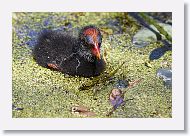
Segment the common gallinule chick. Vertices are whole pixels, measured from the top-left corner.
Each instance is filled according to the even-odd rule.
[[[56,70],[69,75],[75,76],[91,77],[100,75],[104,70],[105,66],[105,63],[100,54],[100,49],[102,41],[102,36],[99,29],[97,27],[93,26],[87,26],[83,28],[82,28],[77,38],[68,33],[64,32],[50,31],[51,30],[43,32],[40,36],[39,36],[37,45],[34,47],[33,54],[35,59],[39,65],[55,70]]]

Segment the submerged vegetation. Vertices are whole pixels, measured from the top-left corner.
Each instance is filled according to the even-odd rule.
[[[12,44],[13,52],[12,68],[13,72],[12,77],[12,96],[13,110],[12,114],[14,118],[37,118],[50,117],[63,118],[86,117],[90,114],[97,118],[105,118],[113,107],[109,101],[110,94],[114,88],[118,88],[118,82],[123,81],[127,82],[124,86],[120,88],[123,93],[122,97],[126,103],[111,111],[109,117],[118,118],[167,118],[172,117],[172,90],[163,84],[163,80],[157,76],[158,69],[171,69],[172,61],[172,51],[168,50],[164,52],[156,51],[166,45],[161,41],[155,41],[151,42],[147,45],[140,48],[134,46],[132,40],[134,35],[143,27],[140,23],[127,13],[92,13],[82,13],[23,13],[13,13],[13,40]],[[45,68],[38,65],[33,58],[32,51],[37,41],[38,34],[45,29],[51,29],[57,31],[64,31],[71,30],[77,35],[78,30],[82,27],[87,25],[94,25],[101,29],[103,36],[102,48],[101,50],[107,65],[106,70],[103,74],[98,77],[92,78],[74,77],[62,74],[62,73]],[[72,112],[73,107],[84,107],[88,107],[81,110],[89,114],[76,114]],[[127,83],[140,80],[140,82],[132,87],[128,87],[127,88]],[[150,61],[150,56],[153,51],[158,57]],[[14,110],[16,109],[23,109],[21,110]]]

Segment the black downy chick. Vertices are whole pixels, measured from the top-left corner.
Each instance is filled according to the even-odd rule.
[[[59,71],[66,74],[73,76],[92,77],[100,75],[104,70],[105,68],[105,63],[100,54],[100,49],[102,41],[102,36],[99,29],[97,27],[93,26],[87,26],[80,30],[80,32],[78,38],[75,37],[65,32],[46,31],[39,36],[38,42],[33,51],[34,58],[38,64],[44,67]]]

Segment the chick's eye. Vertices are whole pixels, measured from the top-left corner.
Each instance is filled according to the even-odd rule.
[[[101,47],[101,43],[98,43],[99,49]]]

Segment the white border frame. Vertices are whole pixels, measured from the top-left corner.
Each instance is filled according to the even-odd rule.
[[[184,8],[183,1],[179,0],[140,0],[97,0],[93,1],[85,0],[38,0],[17,0],[13,1],[11,0],[7,0],[0,3],[0,33],[1,41],[0,52],[1,58],[0,78],[1,84],[0,105],[1,121],[0,125],[3,130],[184,130]],[[172,68],[173,75],[172,94],[172,118],[102,118],[34,118],[12,118],[12,56],[12,12],[19,12],[29,12],[77,12],[81,11],[86,12],[152,12],[172,12],[172,33],[173,43],[172,47],[173,51],[172,53],[173,57]]]

